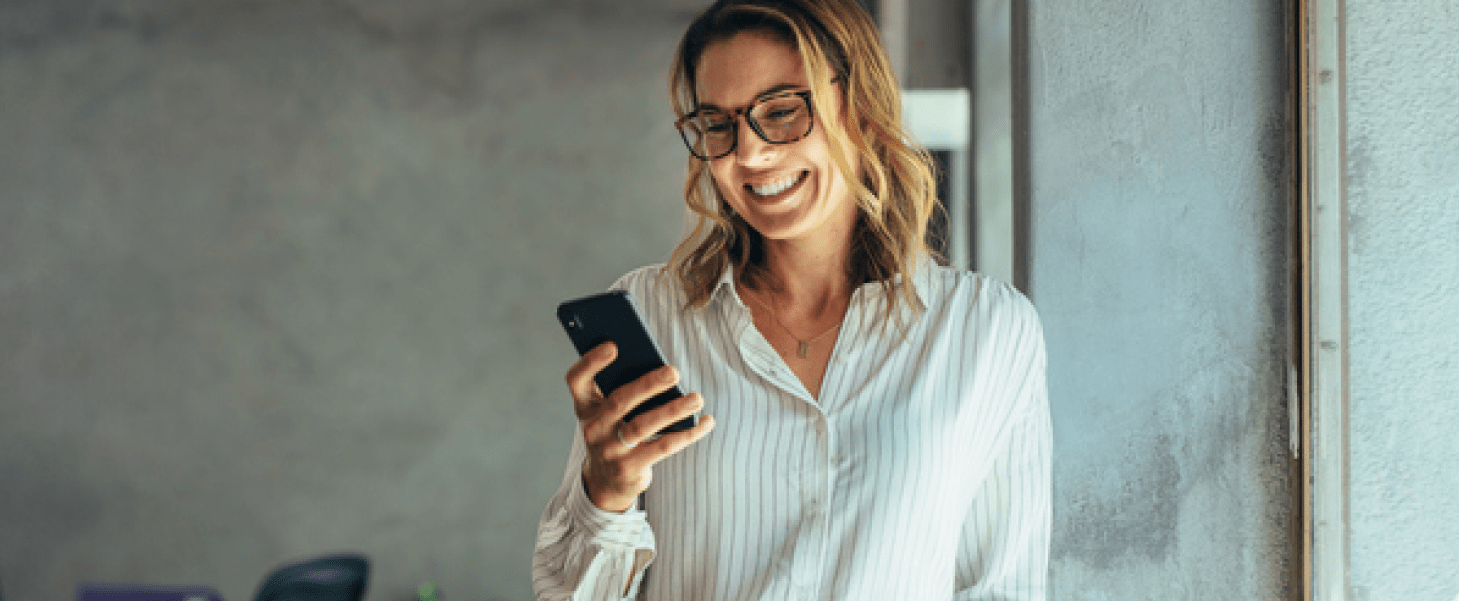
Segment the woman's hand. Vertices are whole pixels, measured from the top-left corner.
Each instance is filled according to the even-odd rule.
[[[595,375],[617,357],[616,345],[606,341],[584,355],[569,368],[566,377],[586,444],[587,454],[582,470],[587,492],[593,504],[604,511],[621,512],[630,508],[651,482],[653,465],[698,440],[713,428],[713,418],[705,414],[694,428],[681,432],[667,433],[651,441],[647,440],[668,425],[690,416],[704,405],[699,393],[690,393],[655,409],[636,416],[631,422],[623,423],[622,418],[636,406],[675,385],[678,380],[678,371],[669,366],[652,371],[604,396],[594,381]]]

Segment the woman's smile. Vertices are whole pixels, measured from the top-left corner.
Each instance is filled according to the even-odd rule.
[[[780,195],[804,182],[809,172],[802,170],[777,179],[760,184],[745,183],[745,189],[761,197],[770,197]]]

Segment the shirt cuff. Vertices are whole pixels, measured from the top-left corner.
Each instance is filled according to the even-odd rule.
[[[574,489],[568,496],[565,508],[573,521],[587,534],[588,538],[602,548],[631,549],[644,549],[652,553],[654,549],[653,537],[644,511],[639,508],[637,501],[627,510],[621,513],[609,512],[596,507],[588,496],[581,477],[574,483]]]

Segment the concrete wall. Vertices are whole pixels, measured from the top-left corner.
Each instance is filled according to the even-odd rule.
[[[1133,0],[1030,1],[1029,8],[1031,223],[1030,292],[1043,317],[1047,338],[1055,432],[1055,533],[1051,580],[1058,600],[1281,599],[1295,592],[1298,557],[1290,500],[1295,491],[1288,446],[1284,376],[1288,345],[1288,183],[1290,175],[1285,1]]]
[[[281,562],[335,550],[364,550],[376,563],[370,599],[411,599],[417,583],[434,580],[451,599],[528,600],[531,544],[540,510],[560,479],[573,421],[561,374],[575,355],[552,315],[558,301],[600,289],[631,267],[664,259],[681,232],[683,150],[671,125],[665,83],[672,47],[700,2],[366,1],[269,2],[214,0],[81,1],[29,0],[0,4],[0,484],[0,586],[7,601],[73,598],[80,581],[215,585],[230,600],[250,599],[264,573]]]
[[[1349,373],[1351,582],[1354,600],[1453,601],[1459,594],[1459,473],[1454,460],[1459,429],[1459,263],[1459,83],[1454,66],[1459,63],[1459,6],[1447,1],[1346,0],[1346,89],[1348,196]]]

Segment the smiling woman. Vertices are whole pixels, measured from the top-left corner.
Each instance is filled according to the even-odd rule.
[[[767,82],[761,96],[799,88],[823,126],[813,149],[829,167],[820,176],[839,180],[860,210],[854,231],[853,259],[848,266],[853,280],[889,282],[893,274],[912,270],[917,257],[927,252],[925,231],[937,201],[929,157],[924,149],[906,144],[902,123],[900,91],[873,23],[860,8],[849,3],[812,4],[782,13],[773,6],[748,3],[709,9],[688,29],[681,43],[670,82],[674,110],[687,118],[706,108],[716,108],[714,95],[730,93],[736,84],[754,91],[753,81]],[[728,170],[724,161],[690,161],[685,186],[686,203],[699,218],[698,227],[677,249],[672,267],[695,307],[705,302],[714,280],[732,262],[751,283],[762,279],[762,233],[735,214],[731,195],[722,189],[725,174],[710,172]],[[760,137],[773,146],[800,140],[776,140]],[[744,156],[748,172],[755,169],[753,156]],[[761,69],[779,69],[774,77],[757,71]],[[754,67],[736,60],[756,61]]]
[[[1050,520],[1050,435],[1042,329],[1030,302],[1005,283],[937,265],[923,241],[936,199],[926,151],[910,145],[900,125],[899,92],[870,19],[853,1],[736,0],[716,2],[692,23],[680,44],[671,85],[679,129],[690,157],[684,196],[699,225],[680,245],[672,263],[631,271],[613,287],[630,292],[670,366],[603,395],[592,378],[617,357],[611,343],[585,354],[566,374],[579,424],[563,483],[543,514],[533,562],[538,599],[1044,599]],[[681,382],[693,393],[627,420],[632,408]],[[652,433],[702,409],[710,411],[695,428],[654,438]]]

